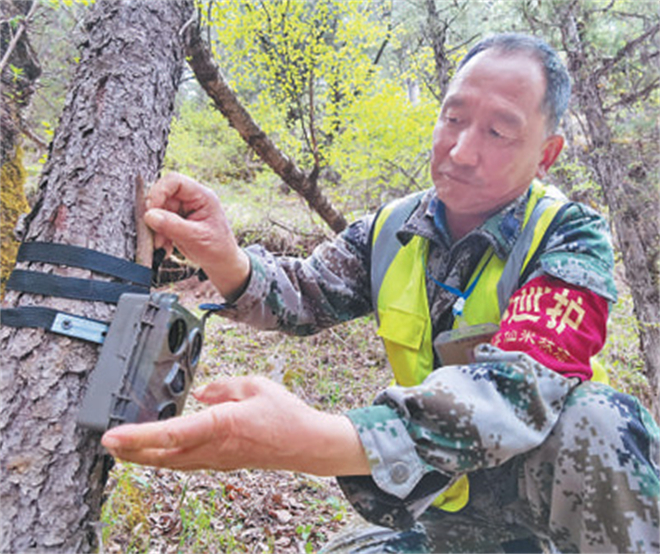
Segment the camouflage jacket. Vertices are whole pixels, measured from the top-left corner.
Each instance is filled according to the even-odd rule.
[[[440,491],[448,487],[460,474],[493,466],[539,445],[555,425],[563,400],[576,384],[543,367],[525,354],[506,353],[488,345],[480,354],[480,363],[448,370],[443,368],[442,387],[436,370],[422,386],[406,388],[392,387],[380,393],[372,406],[351,411],[347,414],[357,428],[371,464],[372,476],[339,479],[348,497],[369,520],[392,527],[408,527]],[[247,248],[253,271],[244,294],[223,311],[223,315],[265,329],[271,329],[304,336],[371,312],[370,270],[371,232],[375,214],[358,219],[333,241],[322,244],[306,259],[276,257],[257,245]],[[463,290],[485,250],[491,245],[497,257],[507,258],[520,233],[529,193],[523,194],[467,235],[454,243],[444,224],[443,208],[431,189],[397,234],[403,243],[416,234],[429,239],[428,273],[444,283]],[[563,213],[529,274],[529,279],[544,274],[590,290],[613,303],[617,298],[613,278],[613,255],[608,225],[600,215],[582,204],[571,204]],[[452,327],[454,295],[428,281],[427,288],[434,334]],[[480,404],[496,406],[504,398],[505,407],[495,408],[502,416],[492,424],[488,412],[480,415],[471,408],[466,412],[461,406],[461,390],[481,400]],[[446,406],[432,402],[434,398],[452,399],[455,422],[448,421]],[[490,432],[489,426],[497,425],[498,442],[493,446],[481,439]],[[518,389],[486,385],[497,382],[504,374]],[[527,416],[521,414],[532,405]],[[514,437],[508,442],[500,437]]]

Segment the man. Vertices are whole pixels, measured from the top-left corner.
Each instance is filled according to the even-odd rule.
[[[195,394],[211,408],[173,421],[120,427],[107,432],[102,442],[114,455],[140,463],[184,469],[253,467],[286,469],[338,476],[343,490],[359,512],[376,526],[363,527],[327,546],[334,551],[481,552],[538,550],[540,540],[553,552],[658,552],[658,427],[635,399],[593,382],[590,358],[603,346],[609,304],[616,299],[612,276],[613,258],[605,221],[593,211],[570,202],[539,182],[559,155],[564,140],[555,132],[571,91],[568,76],[556,53],[540,40],[520,35],[498,35],[482,41],[467,54],[449,87],[434,131],[431,170],[434,190],[386,206],[376,215],[356,221],[334,242],[320,246],[307,261],[276,258],[260,248],[239,249],[218,201],[209,190],[182,175],[168,175],[152,188],[146,220],[156,233],[156,245],[170,250],[173,244],[201,266],[227,301],[223,314],[265,328],[304,334],[374,311],[398,385],[379,393],[374,405],[341,415],[321,414],[268,380],[251,378],[216,381]]]

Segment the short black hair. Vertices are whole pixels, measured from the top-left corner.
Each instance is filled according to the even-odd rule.
[[[571,92],[571,81],[567,70],[556,51],[542,39],[521,33],[502,33],[488,36],[472,47],[459,64],[457,69],[456,74],[475,56],[481,52],[493,48],[504,53],[527,52],[540,62],[543,69],[546,81],[546,90],[542,105],[543,110],[548,118],[548,132],[555,132],[568,106]]]

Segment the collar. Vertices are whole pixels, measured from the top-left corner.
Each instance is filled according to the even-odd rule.
[[[457,244],[481,238],[486,240],[492,246],[495,253],[501,260],[507,258],[520,234],[524,219],[525,211],[531,192],[531,185],[527,191],[501,209],[478,227],[454,243],[447,228],[444,215],[444,204],[436,198],[434,189],[430,189],[424,194],[420,203],[397,233],[398,239],[405,245],[415,236],[419,236],[450,249]]]

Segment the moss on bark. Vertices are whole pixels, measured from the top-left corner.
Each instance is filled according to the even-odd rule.
[[[4,296],[6,282],[14,267],[18,248],[20,243],[14,235],[14,229],[21,215],[28,212],[29,208],[24,189],[26,173],[23,163],[23,151],[21,146],[17,146],[12,157],[5,162],[0,169],[0,297]]]

